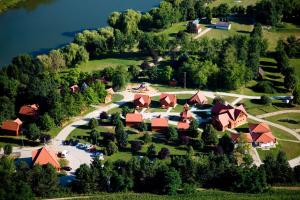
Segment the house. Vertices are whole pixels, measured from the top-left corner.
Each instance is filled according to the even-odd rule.
[[[187,28],[188,32],[193,33],[199,34],[202,30],[201,25],[200,27],[199,21],[197,18],[196,20],[190,21],[187,26]]]
[[[191,97],[188,102],[191,105],[200,105],[207,104],[208,102],[207,98],[204,95],[204,94],[199,91]]]
[[[160,106],[163,108],[175,107],[176,103],[177,103],[177,99],[175,94],[173,94],[161,93],[160,98]]]
[[[138,113],[127,113],[126,116],[126,120],[125,118],[126,124],[126,126],[133,127],[137,127],[143,122],[143,118],[142,114]]]
[[[220,22],[215,23],[215,28],[217,29],[230,30],[231,28],[231,24],[228,22],[224,22],[220,21]]]
[[[79,86],[76,84],[74,86],[73,84],[70,88],[71,93],[74,93],[72,94],[79,92],[80,90]]]
[[[175,79],[173,79],[169,81],[169,86],[173,86],[173,87],[177,86],[177,80]]]
[[[45,148],[47,147],[42,147],[42,148],[32,151],[32,161],[33,165],[43,165],[50,164],[58,171],[59,171],[61,167],[60,166],[57,155],[49,149]]]
[[[248,115],[243,106],[243,105],[238,106],[234,108],[232,106],[228,105],[224,105],[218,102],[217,102],[213,108],[212,109],[213,118],[212,123],[217,130],[222,131],[223,131],[227,128],[235,128],[245,123],[246,123]]]
[[[18,118],[14,120],[7,120],[2,122],[2,124],[1,128],[4,133],[12,134],[16,136],[18,136],[20,134],[22,125],[24,123]]]
[[[188,121],[182,122],[184,121],[179,121],[177,125],[177,130],[180,132],[184,132],[188,131],[188,130],[190,126],[190,122]]]
[[[152,131],[159,132],[164,132],[168,130],[168,119],[159,117],[157,118],[153,118],[151,121],[151,127]]]
[[[112,98],[114,94],[114,90],[111,88],[107,88],[109,89],[106,89],[107,94],[105,98],[105,101],[103,102],[108,103],[112,101]]]
[[[265,148],[275,147],[277,140],[275,136],[273,135],[271,130],[267,123],[260,123],[258,124],[250,124],[249,126],[249,130],[253,140],[253,144],[260,147]]]
[[[134,102],[133,102],[136,108],[148,108],[150,106],[151,100],[150,96],[142,94],[135,94],[134,97]]]
[[[193,116],[191,112],[190,110],[189,112],[189,105],[187,104],[185,104],[183,110],[184,111],[180,113],[180,117],[183,122],[185,122],[191,120]]]
[[[39,109],[39,105],[35,104],[31,104],[33,105],[24,105],[20,108],[19,113],[21,116],[35,118],[38,116]]]

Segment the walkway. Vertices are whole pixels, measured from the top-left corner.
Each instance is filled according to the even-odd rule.
[[[211,31],[212,28],[208,28],[204,30],[194,37],[194,39],[198,39],[199,38],[210,31]]]
[[[277,115],[289,113],[300,113],[300,110],[279,110],[281,111],[277,111],[269,113],[258,115],[255,117],[261,118],[265,118]]]

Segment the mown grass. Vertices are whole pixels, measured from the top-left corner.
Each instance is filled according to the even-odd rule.
[[[258,153],[262,161],[263,161],[268,154],[277,155],[279,151],[281,151],[285,152],[287,157],[289,160],[298,157],[300,154],[300,143],[291,142],[278,140],[278,145],[277,143],[276,148],[272,148],[269,150],[263,150],[259,148],[257,148]]]
[[[300,192],[299,190],[274,189],[273,189],[268,192],[260,194],[237,193],[215,190],[209,189],[211,190],[201,190],[189,195],[181,194],[170,196],[164,195],[160,195],[145,193],[118,193],[108,194],[106,193],[97,195],[97,196],[90,197],[87,199],[98,200],[117,200],[121,199],[140,200],[155,200],[153,199],[160,200],[221,200],[225,199],[232,200],[284,200],[282,199],[289,200],[295,200],[299,198]],[[81,200],[86,199],[85,197]]]
[[[272,122],[277,123],[292,129],[300,129],[300,113],[285,113],[287,114],[282,114],[269,117],[265,118],[267,120]]]
[[[290,65],[295,68],[296,73],[297,77],[300,77],[300,58],[292,58],[294,59],[290,59]]]
[[[229,5],[231,7],[236,6],[234,5],[239,6],[240,6],[240,5],[245,7],[245,8],[249,5],[253,5],[257,3],[260,0],[239,0],[241,1],[233,0],[215,0],[213,1],[207,5],[212,8],[213,7],[215,7],[221,4],[221,3],[225,3]]]

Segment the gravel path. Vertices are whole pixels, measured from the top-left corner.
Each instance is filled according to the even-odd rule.
[[[255,117],[261,118],[265,118],[277,115],[289,113],[300,113],[300,110],[280,110],[282,111],[277,111],[269,113],[258,115]]]

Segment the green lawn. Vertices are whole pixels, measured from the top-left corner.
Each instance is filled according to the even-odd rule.
[[[239,6],[241,5],[245,7],[245,8],[249,5],[253,5],[260,0],[239,0],[241,1],[233,0],[216,0],[212,1],[212,2],[208,4],[210,8],[215,7],[221,4],[221,3],[225,3],[229,5],[231,7],[233,7],[235,5]]]
[[[300,129],[300,113],[289,113],[285,114],[282,114],[269,117],[265,118],[267,120],[272,122],[277,123],[292,129]]]
[[[88,199],[95,200],[152,200],[209,200],[220,200],[224,199],[235,200],[282,200],[284,199],[295,200],[299,198],[300,192],[299,190],[274,189],[272,189],[265,193],[260,194],[240,193],[236,193],[223,191],[212,189],[208,190],[204,189],[192,194],[187,195],[183,194],[172,195],[166,196],[168,195],[160,195],[145,193],[113,193],[109,194],[105,193],[96,195],[96,196],[91,197],[91,194]],[[78,200],[82,200],[87,198],[82,197],[82,199],[78,198]]]
[[[194,88],[185,88],[178,86],[172,86],[160,84],[151,84],[152,87],[156,89],[160,92],[173,92],[187,90],[196,90],[196,88],[192,89]]]
[[[134,58],[104,58],[106,59],[95,60],[91,60],[86,63],[80,65],[79,68],[82,71],[86,72],[90,72],[105,69],[103,68],[110,67],[124,66],[135,65],[139,65],[141,64],[143,59],[141,57],[140,59]]]
[[[189,21],[184,21],[182,22],[172,24],[172,26],[170,26],[170,27],[159,32],[156,33],[159,34],[166,34],[170,36],[171,37],[177,36],[175,35],[180,31],[184,31],[186,30],[186,26],[188,22]]]
[[[114,94],[112,98],[112,102],[116,102],[120,101],[125,97],[123,95],[119,94]]]
[[[280,150],[285,152],[289,160],[294,158],[298,156],[300,156],[300,143],[289,142],[285,141],[280,141],[279,139],[278,143],[279,143],[276,147],[269,150],[264,150],[257,148],[257,150],[262,161],[266,156],[266,155],[270,154],[277,155]]]
[[[68,135],[67,139],[79,139],[81,142],[86,143],[86,140],[84,138],[89,136],[89,134],[91,131],[92,130],[88,128],[87,125],[83,125],[75,129]],[[99,132],[111,132],[113,133],[114,131],[113,127],[109,126],[97,126],[96,129]]]
[[[177,103],[176,107],[171,110],[171,112],[182,112],[183,110],[183,105],[187,103],[187,101],[194,95],[190,94],[180,94],[176,95],[177,99]]]
[[[300,78],[300,59],[299,58],[297,59],[290,59],[290,65],[295,68],[295,70],[298,78],[299,76]]]

